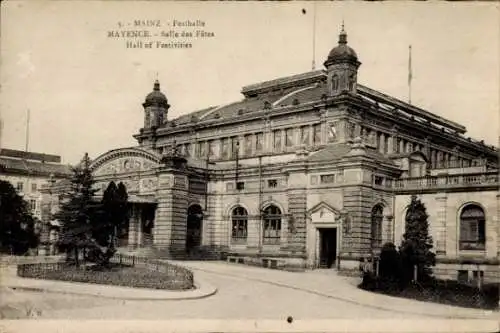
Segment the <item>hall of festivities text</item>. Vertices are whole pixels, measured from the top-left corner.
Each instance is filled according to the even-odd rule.
[[[198,42],[204,40],[208,40],[216,36],[215,32],[210,30],[206,22],[199,19],[173,19],[168,21],[153,19],[137,19],[129,21],[118,21],[116,27],[107,31],[107,37],[111,39],[122,41],[127,49],[183,49],[192,48]]]

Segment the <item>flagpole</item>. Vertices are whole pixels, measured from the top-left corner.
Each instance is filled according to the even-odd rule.
[[[315,46],[316,28],[316,1],[314,1],[313,4],[313,30],[312,53],[312,69],[314,72],[315,68]]]
[[[28,107],[27,111],[26,128],[25,148],[25,151],[28,152],[29,141],[29,137],[30,115],[30,110]]]
[[[410,105],[411,103],[412,93],[411,89],[412,77],[412,47],[413,46],[409,45],[409,52],[408,71],[408,99]]]

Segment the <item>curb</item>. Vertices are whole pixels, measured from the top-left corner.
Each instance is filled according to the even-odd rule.
[[[216,294],[219,289],[205,282],[201,283],[198,280],[195,284],[196,289],[187,291],[173,291],[157,289],[136,288],[128,287],[121,287],[106,285],[99,285],[99,287],[104,287],[108,290],[101,292],[93,289],[91,284],[87,284],[79,283],[77,286],[76,283],[68,282],[73,284],[73,289],[70,291],[60,287],[30,286],[26,286],[7,283],[3,286],[16,290],[63,294],[99,297],[109,299],[135,301],[170,301],[193,300],[206,298]],[[131,291],[138,293],[151,293],[155,296],[131,296]],[[115,293],[120,293],[127,296],[116,296],[105,293],[112,290]],[[63,281],[43,280],[57,283]],[[89,288],[74,288],[75,286],[82,287],[91,287]],[[169,295],[166,293],[174,293]]]

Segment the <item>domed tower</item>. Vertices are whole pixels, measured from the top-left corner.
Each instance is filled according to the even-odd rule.
[[[167,116],[168,112],[170,106],[166,97],[160,90],[160,84],[158,80],[155,80],[153,91],[147,95],[144,103],[143,104],[145,114],[144,123],[144,128],[160,127],[167,120]]]
[[[356,92],[357,78],[357,70],[361,64],[358,60],[357,54],[352,48],[347,45],[347,34],[344,29],[344,25],[342,24],[341,33],[340,31],[338,45],[331,50],[326,61],[323,63],[327,70],[328,79],[327,84],[329,96],[335,96],[347,92],[354,93]]]

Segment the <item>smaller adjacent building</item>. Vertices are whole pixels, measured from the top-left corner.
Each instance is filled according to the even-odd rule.
[[[52,226],[49,221],[43,221],[42,216],[42,188],[47,187],[50,183],[54,183],[58,180],[67,178],[71,173],[70,165],[61,164],[61,156],[49,154],[23,151],[11,149],[0,149],[0,179],[11,183],[17,191],[28,203],[33,216],[37,218],[43,224],[39,227],[46,227],[49,232],[46,237],[42,237],[41,243],[50,243],[51,236],[55,242],[57,226]]]

